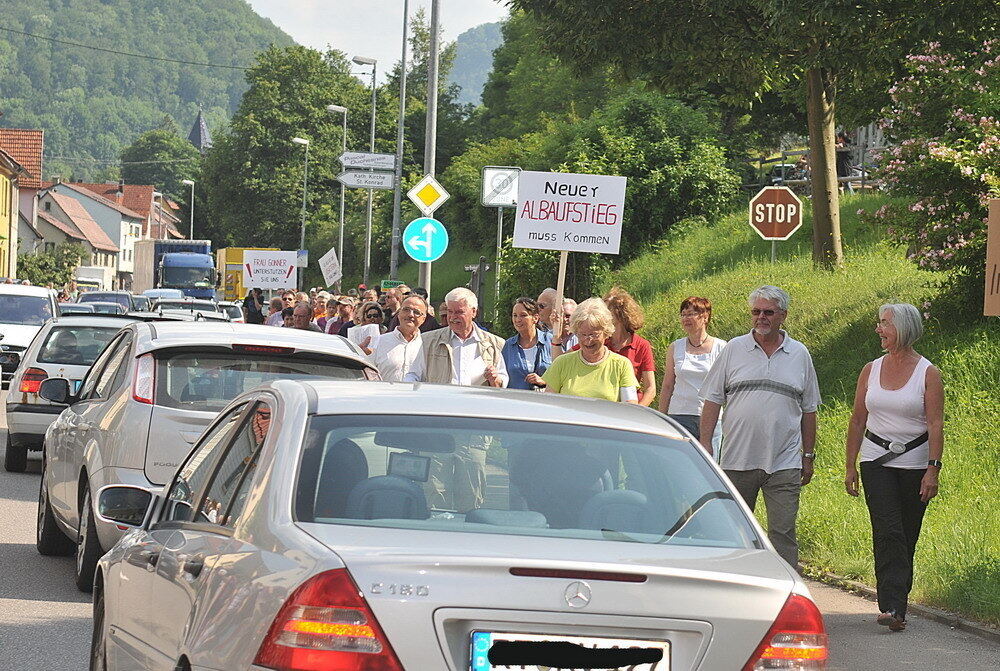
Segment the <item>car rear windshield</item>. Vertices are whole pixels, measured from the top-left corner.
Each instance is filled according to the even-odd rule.
[[[39,351],[37,359],[38,363],[46,363],[66,365],[80,365],[91,366],[105,346],[119,329],[118,327],[76,326],[62,326],[53,328],[48,334]]]
[[[88,292],[80,295],[77,301],[81,303],[94,302],[113,302],[119,304],[126,310],[131,309],[130,299],[128,295],[114,293]]]
[[[279,354],[184,351],[157,354],[155,403],[162,406],[192,410],[219,411],[239,394],[271,381],[287,379],[297,380],[306,379],[361,380],[365,377],[363,366],[348,359],[314,354],[284,355]]]
[[[51,301],[46,297],[8,294],[0,294],[0,323],[24,325],[40,325],[53,316]]]
[[[330,524],[364,525],[402,529],[504,534],[611,541],[746,548],[761,547],[755,531],[727,487],[695,445],[684,440],[622,430],[556,424],[539,421],[393,415],[314,415],[306,432],[296,496],[296,516],[300,521]]]
[[[155,304],[154,309],[161,310],[184,310],[193,311],[197,310],[204,311],[219,311],[217,304],[207,301],[180,301],[160,300]]]
[[[242,309],[236,305],[227,305],[225,306],[221,306],[222,310],[228,315],[230,319],[243,319],[243,314]]]

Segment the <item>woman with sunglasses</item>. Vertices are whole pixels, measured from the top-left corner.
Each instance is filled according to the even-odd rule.
[[[379,325],[379,334],[383,333],[382,324],[385,315],[377,302],[369,301],[362,305],[355,318],[360,320],[355,324],[345,325],[342,330],[342,335],[348,337],[349,330],[353,328],[375,324]],[[370,347],[375,343],[372,342],[367,345]]]
[[[510,378],[506,388],[513,389],[532,390],[544,386],[541,377],[551,364],[552,332],[538,328],[540,310],[536,301],[528,297],[521,297],[516,300],[512,309],[511,319],[517,334],[506,340],[502,354]]]

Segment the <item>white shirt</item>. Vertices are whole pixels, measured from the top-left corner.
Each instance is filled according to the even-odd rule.
[[[931,364],[927,359],[921,357],[905,385],[897,390],[883,389],[880,381],[883,356],[873,362],[869,375],[865,400],[868,416],[866,428],[877,436],[886,440],[907,443],[928,431],[925,406],[926,373]],[[886,462],[885,467],[909,469],[926,469],[929,456],[929,443],[925,441],[921,445]],[[864,436],[861,451],[861,462],[872,461],[890,453]]]
[[[726,341],[715,337],[710,352],[701,354],[687,352],[687,337],[672,342],[674,363],[675,383],[668,407],[668,415],[701,415],[703,402],[698,395],[710,370],[726,345]]]
[[[453,374],[450,384],[470,386],[482,386],[486,384],[485,375],[486,364],[479,351],[479,337],[477,332],[474,328],[469,338],[463,340],[451,330],[452,365]],[[409,370],[402,379],[407,382],[419,382],[424,380],[426,369],[424,356],[417,356]],[[501,355],[495,365],[496,371],[503,387],[507,386],[509,379],[504,360]]]
[[[783,341],[771,357],[767,356],[751,333],[734,338],[725,347],[708,374],[699,394],[701,399],[726,406],[722,421],[724,439],[720,465],[727,470],[763,470],[768,473],[801,467],[801,420],[803,413],[815,412],[821,400],[815,370],[808,349],[782,331]]]
[[[379,337],[372,349],[371,357],[384,381],[396,382],[401,381],[416,359],[420,357],[422,340],[419,330],[411,341],[407,341],[398,328],[392,331]]]

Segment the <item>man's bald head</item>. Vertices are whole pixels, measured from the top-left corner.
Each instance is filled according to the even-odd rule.
[[[547,326],[551,323],[552,311],[557,298],[557,291],[553,288],[545,288],[539,295],[537,301],[539,309],[539,320]]]
[[[308,302],[300,302],[294,307],[292,319],[294,328],[299,329],[308,329],[313,316],[313,311]]]

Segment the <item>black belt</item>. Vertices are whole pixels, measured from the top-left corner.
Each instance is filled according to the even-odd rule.
[[[913,449],[922,445],[928,441],[930,433],[926,432],[914,439],[906,443],[902,443],[897,441],[890,441],[881,437],[866,429],[865,433],[865,437],[873,443],[887,450],[888,453],[874,460],[874,463],[881,465],[898,457]]]

